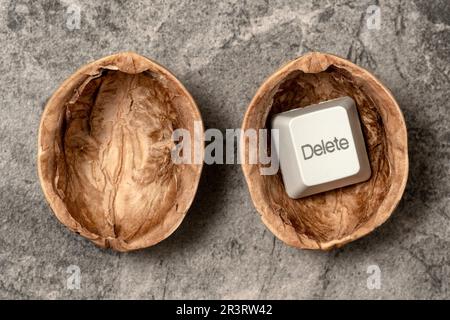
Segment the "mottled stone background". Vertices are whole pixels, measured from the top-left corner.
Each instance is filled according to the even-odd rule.
[[[151,299],[198,298],[450,298],[450,165],[450,2],[446,0],[432,1],[254,1],[87,1],[48,0],[44,1],[0,0],[0,142],[0,298],[142,298]],[[52,214],[43,197],[36,172],[37,132],[41,113],[48,98],[61,82],[83,64],[109,54],[129,49],[152,58],[169,67],[185,84],[199,104],[206,126],[222,129],[240,127],[248,103],[263,80],[285,62],[311,50],[330,52],[347,58],[371,70],[390,87],[404,111],[409,133],[411,171],[406,193],[393,217],[374,233],[341,249],[326,253],[297,250],[284,245],[265,228],[251,202],[239,165],[206,166],[195,202],[181,226],[171,237],[155,247],[133,253],[121,254],[100,249],[65,229]],[[381,7],[381,25],[379,30],[367,29],[367,7],[375,3]],[[81,271],[81,289],[69,290],[66,285],[69,265],[78,265]],[[381,271],[381,289],[372,291],[367,286],[369,265],[378,265]],[[81,10],[80,29],[70,30],[67,25],[71,3]]]

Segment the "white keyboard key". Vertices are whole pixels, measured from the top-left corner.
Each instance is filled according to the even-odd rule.
[[[371,177],[371,171],[355,102],[349,97],[344,97],[301,108],[292,110],[275,115],[272,119],[272,129],[279,129],[279,139],[273,141],[279,160],[284,183],[287,194],[292,198],[300,198],[357,183],[365,181]]]

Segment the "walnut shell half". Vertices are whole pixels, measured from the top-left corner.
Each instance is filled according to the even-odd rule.
[[[243,164],[243,169],[252,199],[266,226],[280,239],[289,245],[301,248],[326,250],[343,245],[368,234],[387,220],[401,199],[406,184],[408,173],[407,133],[403,116],[399,107],[391,93],[382,83],[366,70],[344,59],[328,54],[313,52],[305,55],[285,65],[265,81],[259,89],[248,107],[243,123],[242,130],[267,128],[273,114],[344,96],[350,96],[355,100],[361,120],[373,176],[368,181],[297,200],[289,198],[285,191],[280,172],[276,175],[264,176],[260,174],[259,165]],[[248,144],[244,144],[241,151],[244,159],[248,159]]]
[[[172,131],[181,127],[190,131],[191,138],[203,143],[203,135],[194,135],[194,121],[198,122],[204,132],[200,113],[192,97],[180,82],[167,70],[153,61],[133,53],[121,53],[100,59],[79,69],[58,88],[47,104],[40,123],[38,150],[38,171],[44,194],[57,218],[71,230],[82,235],[102,247],[110,247],[119,251],[127,251],[151,246],[165,239],[179,226],[194,198],[200,178],[202,164],[175,165],[170,157],[173,146]]]

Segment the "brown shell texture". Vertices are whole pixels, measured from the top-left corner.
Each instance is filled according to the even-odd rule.
[[[268,176],[260,175],[259,165],[243,164],[243,169],[252,199],[266,226],[280,239],[289,245],[300,248],[329,250],[343,245],[368,234],[387,220],[401,199],[406,184],[408,172],[407,132],[403,116],[397,103],[390,92],[382,83],[366,70],[344,59],[328,54],[313,52],[305,55],[285,65],[263,83],[248,107],[242,129],[259,129],[268,127],[272,115],[281,112],[344,96],[351,96],[356,102],[361,121],[372,171],[372,176],[368,181],[300,199],[291,199],[286,195],[280,172],[276,175]],[[248,159],[248,145],[242,149],[244,159]]]
[[[199,182],[202,166],[198,164],[175,165],[171,159],[171,151],[174,146],[171,133],[178,128],[189,129],[193,138],[194,121],[201,121],[201,116],[193,99],[181,83],[166,69],[154,62],[134,53],[121,53],[100,59],[81,68],[61,85],[49,100],[41,119],[38,148],[38,171],[44,193],[57,218],[71,230],[82,235],[102,247],[110,247],[119,251],[127,251],[151,246],[166,238],[179,226],[192,202]]]

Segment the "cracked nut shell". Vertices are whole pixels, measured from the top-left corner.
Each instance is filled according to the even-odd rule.
[[[65,226],[102,247],[110,247],[119,251],[128,251],[151,246],[165,239],[179,226],[194,198],[201,174],[202,164],[189,164],[175,165],[170,158],[173,146],[172,131],[180,127],[190,131],[192,139],[199,139],[203,144],[203,136],[193,134],[195,120],[203,127],[200,113],[192,97],[180,82],[167,70],[153,61],[134,53],[121,53],[100,59],[79,69],[58,88],[47,104],[40,123],[38,150],[38,172],[43,191],[55,215]]]
[[[373,175],[368,181],[300,199],[290,199],[285,191],[280,172],[276,175],[268,176],[260,175],[259,165],[243,164],[242,166],[253,202],[266,226],[280,239],[289,245],[300,248],[326,250],[341,246],[368,234],[387,220],[401,199],[406,184],[408,173],[407,131],[403,116],[399,107],[390,91],[376,78],[366,70],[344,59],[328,54],[313,52],[305,55],[285,65],[266,80],[259,89],[248,107],[243,123],[242,130],[268,128],[271,116],[274,114],[344,96],[350,96],[355,100],[359,113]],[[242,151],[244,159],[248,159],[248,145],[244,143]]]

